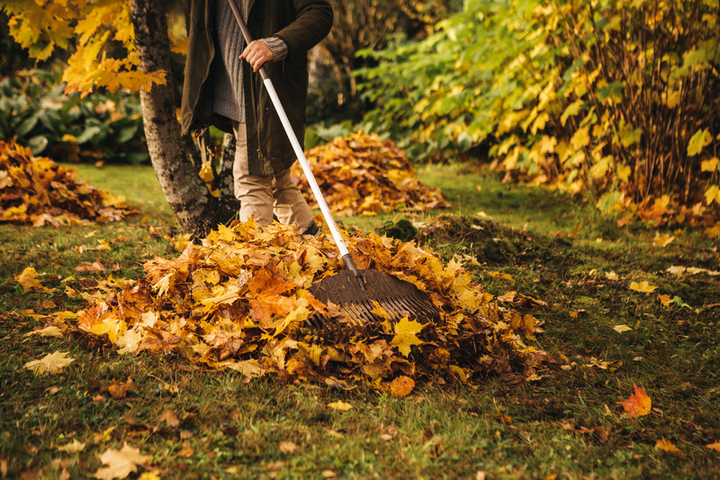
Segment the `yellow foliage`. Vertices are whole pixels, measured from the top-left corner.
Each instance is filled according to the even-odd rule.
[[[100,86],[112,91],[124,88],[134,91],[141,89],[149,90],[153,84],[165,85],[165,72],[160,71],[148,72],[141,67],[139,55],[135,49],[133,27],[130,14],[130,2],[122,0],[87,0],[79,2],[56,2],[41,0],[30,2],[16,0],[5,3],[4,9],[11,14],[9,24],[11,33],[18,43],[29,50],[30,55],[41,60],[49,58],[56,48],[65,49],[73,42],[75,51],[68,60],[68,66],[63,73],[63,81],[67,82],[66,92],[80,91],[84,96]],[[121,44],[128,53],[125,58],[108,58],[108,46],[114,42]]]

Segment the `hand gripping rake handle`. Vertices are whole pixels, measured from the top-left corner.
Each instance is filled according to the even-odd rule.
[[[365,286],[353,259],[340,233],[319,187],[308,161],[291,125],[284,108],[278,96],[273,84],[264,67],[260,67],[259,71],[265,87],[270,97],[304,173],[331,233],[334,241],[346,266],[358,279],[361,285]],[[236,5],[234,0],[228,0],[231,8],[243,35],[245,42],[249,45],[252,41],[250,33]]]

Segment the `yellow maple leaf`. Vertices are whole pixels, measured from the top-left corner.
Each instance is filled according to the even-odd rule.
[[[38,272],[32,267],[26,267],[20,274],[14,277],[17,282],[22,286],[24,291],[27,292],[33,290],[44,291],[48,293],[52,291],[52,290],[45,287],[37,280]]]
[[[406,316],[396,324],[394,326],[395,335],[391,342],[392,345],[397,347],[400,352],[407,357],[411,350],[411,345],[419,345],[423,343],[423,341],[417,338],[416,334],[422,330],[423,325],[416,321],[410,321]]]
[[[35,360],[28,362],[24,365],[25,368],[33,371],[36,375],[40,375],[44,373],[56,374],[63,370],[67,366],[75,360],[75,359],[67,357],[68,353],[59,351],[49,354],[39,360]]]
[[[648,415],[651,411],[652,403],[650,398],[646,393],[643,388],[636,386],[633,382],[634,392],[628,399],[617,403],[623,406],[626,412],[631,416],[636,417]]]
[[[141,454],[139,449],[131,447],[126,442],[121,450],[109,449],[97,456],[106,467],[99,468],[95,473],[94,477],[101,480],[112,480],[117,478],[121,479],[127,477],[129,474],[137,471],[137,466],[143,464],[148,463],[151,459],[151,457]]]
[[[628,288],[631,290],[636,291],[642,293],[650,293],[656,290],[657,286],[650,285],[646,280],[641,282],[631,282]]]

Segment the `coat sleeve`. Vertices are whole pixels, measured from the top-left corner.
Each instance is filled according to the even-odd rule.
[[[288,57],[292,57],[294,53],[303,55],[323,39],[331,31],[333,20],[333,11],[331,6],[328,1],[297,0],[293,0],[293,5],[297,14],[295,20],[286,27],[275,34],[284,40],[289,48]]]

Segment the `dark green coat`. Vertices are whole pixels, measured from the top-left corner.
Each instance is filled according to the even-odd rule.
[[[265,68],[273,83],[299,141],[303,144],[308,82],[307,51],[322,40],[332,28],[333,12],[329,2],[321,0],[255,0],[249,15],[247,23],[253,40],[279,35],[287,44],[290,51],[284,60],[266,64]],[[212,124],[226,132],[232,132],[230,120],[213,112],[213,80],[211,76],[211,65],[215,55],[213,24],[215,2],[228,0],[191,0],[189,39],[182,99],[182,132],[185,136],[192,131]],[[259,73],[254,73],[247,62],[243,62],[243,74],[246,105],[249,165],[251,174],[259,175],[261,162],[267,159],[275,172],[289,168],[296,158],[269,96],[263,87]]]

